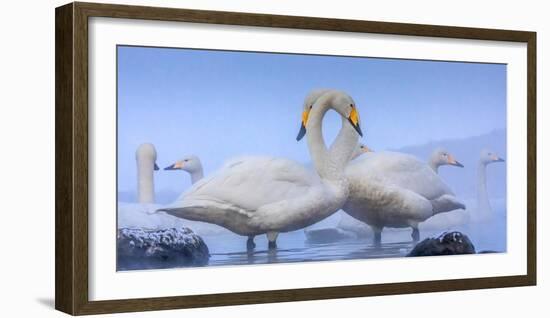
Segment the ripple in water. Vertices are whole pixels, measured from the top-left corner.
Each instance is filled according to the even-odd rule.
[[[235,237],[231,238],[229,237],[219,240],[218,243],[212,242],[212,238],[205,238],[210,248],[211,256],[208,266],[231,265],[260,264],[307,262],[318,261],[326,261],[394,257],[403,257],[411,250],[414,245],[411,241],[403,242],[386,243],[379,247],[372,245],[368,239],[358,240],[350,240],[324,244],[310,244],[306,242],[304,234],[299,232],[280,234],[278,241],[278,248],[275,250],[267,250],[267,241],[261,237],[257,237],[255,241],[257,246],[255,250],[250,252],[246,251],[245,246],[245,240]]]
[[[264,234],[255,238],[256,248],[253,252],[246,252],[246,238],[231,234],[216,236],[207,236],[203,238],[209,247],[211,256],[208,266],[259,264],[286,263],[364,259],[403,257],[416,245],[410,240],[411,229],[388,229],[383,232],[383,241],[381,246],[377,247],[372,244],[372,238],[351,239],[325,244],[313,244],[307,243],[305,233],[301,231],[280,234],[277,243],[279,248],[271,251],[267,249],[267,241]],[[468,235],[478,251],[489,250],[499,252],[506,252],[506,218],[502,217],[489,223],[464,225],[446,229],[421,231],[421,240],[427,237],[435,236],[446,230],[458,230]]]

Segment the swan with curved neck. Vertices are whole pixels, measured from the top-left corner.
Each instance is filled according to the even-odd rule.
[[[154,203],[155,199],[154,194],[154,177],[153,175],[154,171],[159,169],[156,163],[157,154],[154,145],[150,143],[144,143],[139,146],[136,151],[137,177],[137,183],[138,203]]]
[[[203,169],[202,164],[198,156],[193,155],[189,155],[177,161],[173,164],[163,169],[166,170],[182,170],[188,172],[191,178],[191,183],[194,184],[203,178],[204,174],[203,173]]]
[[[198,181],[203,178],[203,168],[200,160],[198,156],[194,155],[188,155],[177,161],[171,165],[163,169],[170,171],[182,170],[188,172],[191,177],[191,183],[194,184]],[[356,149],[352,156],[352,160],[360,156],[365,153],[372,152],[372,150],[367,146],[363,144],[359,144]],[[250,236],[247,241],[247,249],[251,250],[251,249],[255,248],[254,237]]]
[[[498,162],[504,162],[504,160],[500,157],[493,151],[485,149],[481,151],[480,158],[478,164],[478,172],[477,195],[477,213],[478,218],[485,219],[489,218],[492,214],[492,210],[489,199],[487,189],[487,180],[486,171],[487,165]]]
[[[309,110],[305,110],[302,115],[302,126],[297,138],[298,142],[308,131],[307,138],[308,148],[317,173],[326,181],[343,179],[346,164],[350,161],[356,149],[358,141],[358,134],[362,137],[362,132],[359,125],[359,119],[355,103],[348,95],[342,92],[328,90],[316,100]],[[327,111],[332,108],[337,111],[341,115],[342,126],[334,141],[328,149],[326,145],[322,133],[322,121]]]
[[[194,184],[188,191],[184,192],[176,202],[159,210],[181,218],[217,224],[237,234],[250,237],[261,234],[267,234],[270,249],[276,247],[277,233],[297,230],[317,222],[333,214],[344,204],[348,194],[348,184],[344,174],[344,170],[356,147],[360,133],[359,118],[354,100],[343,92],[330,91],[318,98],[315,104],[302,114],[302,125],[299,137],[303,137],[307,130],[308,148],[317,173],[313,173],[302,165],[287,159],[268,157],[246,157],[230,161],[218,171]],[[336,110],[342,118],[342,128],[330,148],[326,147],[321,134],[321,123],[325,113],[330,109]]]
[[[440,166],[449,165],[460,167],[465,167],[461,163],[456,160],[455,157],[446,150],[441,148],[438,148],[433,151],[429,159],[428,164],[432,170],[436,173],[438,173],[438,169]]]

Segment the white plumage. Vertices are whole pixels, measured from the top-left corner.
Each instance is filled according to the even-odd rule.
[[[173,210],[166,209],[170,214],[188,219],[208,222],[220,225],[240,235],[257,235],[276,229],[282,232],[290,231],[303,227],[303,221],[311,222],[315,220],[302,220],[299,213],[294,213],[298,207],[311,201],[310,208],[322,208],[324,188],[319,176],[296,162],[282,158],[262,157],[244,157],[227,162],[218,172],[199,181],[188,191],[182,194],[176,202],[181,202],[180,208]],[[274,210],[281,211],[273,214]]]
[[[122,228],[157,230],[171,228],[191,227],[198,235],[207,235],[223,233],[225,230],[214,225],[198,222],[194,222],[178,218],[171,215],[155,213],[162,205],[154,203],[154,170],[159,170],[155,162],[157,154],[154,145],[149,143],[144,143],[139,146],[136,151],[138,198],[138,203],[132,202],[118,202],[117,207],[117,226],[120,230]],[[187,166],[185,170],[198,179],[202,175],[202,167],[197,157],[189,157]]]
[[[247,157],[235,159],[227,163],[217,172],[197,182],[172,204],[159,210],[178,217],[217,224],[241,235],[252,236],[266,233],[271,247],[273,247],[278,233],[291,231],[303,228],[319,221],[334,213],[343,205],[348,194],[348,184],[345,178],[344,169],[356,148],[360,131],[357,112],[354,101],[347,94],[337,91],[328,91],[303,113],[301,133],[307,129],[308,147],[317,173],[312,172],[298,163],[287,159],[267,157]],[[324,115],[331,108],[337,111],[342,117],[342,129],[331,147],[327,149],[322,138],[321,126]]]
[[[380,243],[380,233],[384,227],[413,227],[413,239],[418,240],[418,224],[438,213],[445,212],[466,207],[456,198],[451,190],[435,172],[425,163],[410,155],[393,152],[375,152],[365,154],[358,160],[350,164],[345,172],[350,183],[350,193],[343,210],[355,218],[370,225],[375,233],[375,243]]]
[[[147,204],[154,203],[155,200],[154,195],[154,170],[158,170],[158,166],[156,164],[156,160],[157,154],[154,145],[150,143],[143,143],[137,148],[136,153],[137,177],[137,184],[138,202]]]
[[[498,162],[504,162],[504,159],[500,158],[496,153],[487,149],[481,151],[478,167],[477,199],[477,207],[475,212],[476,213],[472,215],[475,221],[485,221],[491,218],[493,214],[487,190],[487,178],[486,173],[487,165]]]

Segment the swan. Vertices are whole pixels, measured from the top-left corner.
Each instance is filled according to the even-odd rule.
[[[173,171],[182,170],[187,172],[191,178],[191,184],[193,185],[204,177],[204,172],[201,160],[195,155],[187,155],[171,165],[164,168],[165,171]],[[205,236],[217,235],[229,233],[226,229],[220,227],[214,224],[185,220],[169,215],[164,214],[165,216],[179,220],[180,220],[183,225],[193,229],[198,234]]]
[[[348,222],[347,222],[346,217],[352,219],[354,224],[358,222],[360,226],[366,227],[363,223],[342,212],[343,213],[338,212],[339,215],[334,215],[339,217],[340,221],[336,227],[322,227],[321,222],[304,229],[304,234],[306,235],[306,239],[310,242],[329,242],[335,240],[335,241],[348,238],[356,238],[358,233],[347,228],[345,228]],[[361,143],[359,143],[351,158],[353,160],[365,153],[372,152],[372,150],[367,146]]]
[[[326,93],[332,91],[329,89],[317,89],[311,91],[306,98],[303,104],[303,114],[307,114],[319,97]],[[372,152],[374,151],[363,143],[359,143],[356,148],[351,157],[351,160],[353,160],[365,153]],[[324,146],[324,140],[321,138],[319,140]],[[301,133],[304,131],[300,128]]]
[[[453,155],[446,150],[442,148],[436,148],[432,153],[429,159],[428,164],[433,171],[437,174],[440,166],[446,165],[450,165],[460,167],[464,167],[461,163],[456,160]]]
[[[302,113],[302,122],[297,139],[299,141],[307,133],[308,149],[317,173],[313,173],[302,165],[289,159],[259,156],[239,158],[229,161],[217,172],[197,182],[172,204],[158,210],[181,218],[217,224],[237,234],[250,237],[266,233],[269,249],[276,248],[277,233],[298,230],[315,223],[333,214],[344,204],[348,194],[348,183],[345,177],[344,169],[356,148],[361,131],[358,112],[354,100],[348,95],[339,91],[327,91]],[[333,144],[327,149],[322,138],[322,119],[329,109],[335,109],[342,117],[342,126]]]
[[[489,200],[487,190],[486,169],[488,164],[499,162],[503,162],[505,161],[494,152],[490,150],[485,149],[481,151],[480,158],[478,164],[478,172],[477,195],[477,217],[481,219],[486,219],[492,216],[492,209]]]
[[[138,228],[154,230],[176,227],[180,227],[184,225],[180,219],[166,215],[150,214],[161,206],[154,203],[154,171],[159,169],[156,163],[157,152],[154,145],[150,143],[142,143],[136,150],[135,156],[137,172],[137,186],[138,202],[117,202],[117,228]]]
[[[193,155],[189,155],[184,157],[184,158],[179,160],[173,164],[163,169],[166,170],[183,170],[189,173],[191,177],[191,183],[194,184],[198,181],[203,178],[204,174],[203,173],[203,169],[202,164],[198,156]],[[255,248],[254,236],[248,236],[247,243],[247,250],[251,250]]]
[[[372,152],[374,151],[367,146],[361,143],[360,142],[356,148],[356,149],[352,155],[351,160],[353,160],[365,153]]]
[[[448,165],[460,167],[464,167],[461,163],[456,160],[454,156],[445,149],[441,148],[436,148],[430,155],[427,163],[432,170],[436,173],[438,173],[438,168],[441,166]],[[369,232],[364,223],[346,214],[342,214],[341,219],[336,228],[347,231],[354,232],[357,236],[366,237],[368,232]],[[365,146],[361,144],[361,146],[365,147],[364,152],[372,152],[372,150]]]
[[[203,169],[202,164],[198,156],[194,155],[189,155],[177,161],[173,164],[163,169],[166,170],[182,170],[188,172],[191,178],[191,183],[194,184],[203,178]]]
[[[138,203],[154,203],[154,193],[153,170],[160,170],[156,163],[157,154],[154,145],[150,143],[143,143],[137,148],[135,156],[136,158],[137,169]]]
[[[163,170],[170,170],[168,171],[180,170],[187,171],[190,175],[192,184],[203,178],[203,170],[202,165],[200,160],[197,156],[193,155],[188,155],[177,161]],[[356,158],[365,153],[373,151],[369,147],[365,145],[360,143],[356,148],[352,156],[352,160]],[[340,231],[337,229],[328,228],[314,229],[308,229],[304,229],[304,230],[307,237],[314,235],[320,231]],[[255,249],[254,236],[249,236],[247,242],[247,250]]]
[[[418,224],[439,213],[460,209],[465,209],[465,205],[456,198],[451,190],[435,172],[425,163],[411,155],[395,152],[374,152],[363,155],[361,159],[351,163],[346,170],[346,175],[350,183],[348,200],[343,207],[344,211],[357,219],[370,225],[374,233],[374,243],[378,246],[381,242],[381,233],[384,227],[412,227],[412,239],[418,242],[419,236]]]

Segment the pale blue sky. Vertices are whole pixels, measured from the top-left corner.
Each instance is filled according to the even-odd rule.
[[[157,148],[159,166],[163,168],[186,154],[196,154],[201,158],[207,175],[215,170],[226,160],[239,155],[254,154],[281,156],[304,162],[309,161],[306,143],[294,140],[298,131],[303,100],[309,91],[316,88],[334,88],[344,90],[354,98],[360,112],[364,137],[362,141],[375,149],[386,149],[425,143],[429,141],[474,136],[506,127],[506,66],[497,64],[465,63],[282,54],[132,47],[120,46],[118,50],[118,179],[120,191],[135,191],[135,149],[142,142],[152,142]],[[180,171],[159,171],[156,175],[156,189],[181,191],[190,185],[188,176]],[[339,128],[340,122],[332,112],[325,120],[327,139],[331,139]]]

